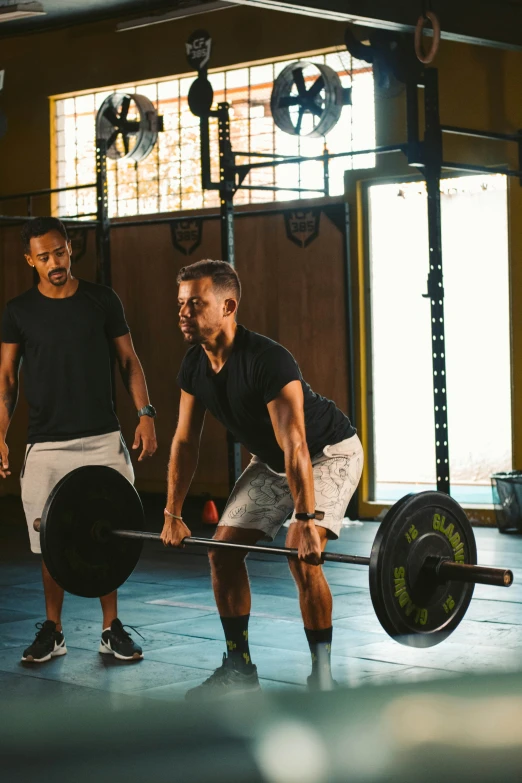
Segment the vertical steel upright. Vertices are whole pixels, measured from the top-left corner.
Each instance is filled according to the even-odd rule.
[[[107,145],[105,140],[96,139],[96,187],[97,209],[96,243],[97,247],[97,259],[96,282],[103,285],[111,286],[111,279],[110,232],[107,171]]]
[[[431,306],[431,338],[434,402],[435,441],[437,490],[450,494],[449,448],[448,429],[444,313],[444,293],[442,259],[441,207],[440,186],[442,163],[442,135],[439,112],[438,69],[425,69],[424,81],[425,134],[424,139],[424,170],[427,188],[429,241],[429,268],[426,297],[429,297]]]
[[[235,170],[235,160],[231,145],[230,132],[229,103],[219,103],[217,109],[220,169],[219,184],[220,206],[221,244],[221,258],[235,267],[234,216]],[[228,473],[230,491],[242,472],[241,459],[241,445],[236,442],[232,433],[227,432]]]

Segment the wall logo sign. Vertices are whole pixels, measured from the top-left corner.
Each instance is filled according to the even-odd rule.
[[[208,32],[200,29],[192,33],[189,37],[185,45],[187,59],[191,67],[195,70],[200,71],[206,68],[210,59],[212,44],[212,40]]]
[[[311,208],[306,210],[297,210],[289,211],[284,213],[286,231],[288,239],[301,248],[306,248],[316,239],[319,233],[320,220],[321,210],[317,208]]]
[[[171,221],[170,225],[173,245],[180,253],[187,256],[192,254],[197,248],[201,244],[203,223],[201,218],[187,220],[181,219]]]
[[[87,248],[87,229],[77,228],[68,228],[67,231],[72,248],[72,254],[71,263],[77,263],[82,259],[86,252]]]

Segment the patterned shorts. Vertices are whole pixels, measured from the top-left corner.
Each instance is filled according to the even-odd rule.
[[[255,456],[236,483],[219,524],[223,526],[261,530],[266,540],[273,540],[286,519],[292,514],[294,507],[292,497],[285,473],[277,473]],[[363,449],[358,435],[332,445],[326,446],[321,453],[312,458],[315,493],[315,508],[325,513],[325,519],[315,524],[328,529],[330,539],[338,538],[347,506],[359,483],[364,461]]]

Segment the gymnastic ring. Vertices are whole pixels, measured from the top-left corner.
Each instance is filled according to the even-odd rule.
[[[438,52],[440,43],[441,31],[440,23],[436,14],[428,10],[424,15],[420,14],[415,31],[415,52],[418,59],[422,64],[427,65],[432,63]],[[427,20],[431,21],[433,32],[433,39],[431,48],[427,54],[424,53],[422,43],[424,28]]]

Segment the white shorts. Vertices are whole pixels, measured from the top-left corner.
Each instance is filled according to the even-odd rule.
[[[294,503],[285,473],[277,473],[255,456],[239,478],[232,492],[218,526],[222,526],[261,530],[266,540],[273,540],[280,528],[293,511]],[[358,485],[362,472],[364,460],[363,448],[358,436],[354,436],[333,445],[326,446],[321,453],[312,458],[316,509],[325,513],[324,521],[316,521],[316,525],[326,528],[331,539],[338,538],[347,506]]]
[[[57,441],[27,444],[25,458],[20,478],[22,493],[22,500],[28,528],[31,552],[40,553],[40,537],[33,527],[34,520],[41,517],[47,499],[52,489],[66,474],[79,467],[86,465],[102,465],[114,468],[133,483],[134,473],[128,450],[119,430],[111,433],[64,441]]]

